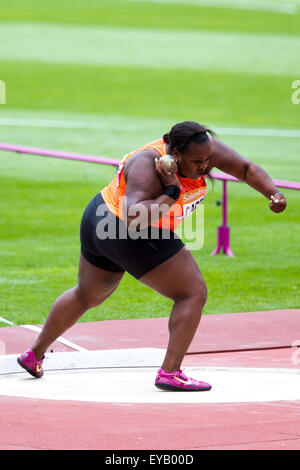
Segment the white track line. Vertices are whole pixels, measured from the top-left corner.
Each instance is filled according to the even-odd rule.
[[[89,121],[61,120],[38,119],[32,118],[16,118],[0,117],[0,125],[8,127],[23,127],[46,128],[71,129],[105,130],[124,130],[124,129],[136,131],[136,126],[132,125],[127,125],[123,123],[117,124],[111,124]],[[300,130],[296,129],[282,129],[260,128],[228,127],[214,126],[217,133],[225,135],[250,136],[289,138],[300,138]]]
[[[31,127],[58,128],[81,129],[104,129],[104,130],[108,129],[108,126],[104,124],[103,126],[99,123],[84,121],[58,120],[39,119],[31,118],[10,118],[2,117],[0,120],[0,125],[10,127]],[[117,126],[118,130],[121,126]]]
[[[0,322],[6,323],[7,324],[11,326],[16,326],[14,323],[2,317],[0,317]]]
[[[237,128],[217,127],[217,131],[221,134],[227,135],[250,136],[272,137],[272,138],[276,137],[285,138],[300,138],[300,130],[288,129],[279,129],[257,128]]]
[[[87,351],[87,349],[77,345],[74,343],[60,336],[55,340],[69,347],[78,351]],[[21,325],[22,328],[25,328],[30,330],[35,331],[39,333],[43,330],[42,329],[33,325]]]
[[[54,400],[116,403],[120,404],[139,403],[163,403],[168,405],[178,403],[198,404],[203,403],[241,403],[260,402],[299,401],[300,391],[300,377],[298,371],[280,373],[271,369],[266,374],[266,369],[262,372],[246,368],[238,370],[206,370],[193,368],[193,378],[212,383],[212,390],[208,392],[191,393],[177,393],[157,390],[154,385],[155,371],[150,369],[140,368],[130,369],[124,367],[120,369],[108,368],[100,372],[95,370],[55,371],[46,374],[47,380],[24,380],[24,374],[4,374],[0,377],[1,385],[1,395]],[[132,359],[137,363],[140,355],[137,349]],[[3,358],[7,362],[13,358]],[[122,350],[119,356],[122,360]],[[103,351],[106,355],[108,351]]]
[[[88,351],[87,349],[80,346],[60,336],[55,340],[77,351]],[[32,325],[18,325],[20,326],[19,327],[31,330],[39,333],[43,330],[42,329],[36,326]],[[2,317],[0,317],[0,321],[5,323],[11,326],[18,326],[12,322]]]
[[[129,0],[138,3],[153,3],[160,4],[175,5],[179,4],[184,5],[204,7],[223,8],[253,11],[271,12],[275,13],[292,14],[297,14],[297,5],[290,3],[279,1],[281,2],[270,2],[263,0]]]

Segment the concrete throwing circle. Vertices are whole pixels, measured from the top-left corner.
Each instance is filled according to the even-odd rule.
[[[195,378],[212,384],[212,390],[208,392],[172,392],[159,390],[153,385],[157,369],[112,369],[57,371],[46,372],[42,379],[36,379],[22,373],[2,376],[0,380],[0,394],[10,396],[53,400],[126,403],[211,403],[285,401],[300,399],[300,374],[296,370],[270,369],[241,369],[227,368],[223,369],[213,368],[184,368],[185,373]]]

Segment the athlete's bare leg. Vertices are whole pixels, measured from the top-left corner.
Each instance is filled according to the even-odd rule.
[[[170,336],[167,351],[162,367],[167,372],[172,372],[179,369],[186,353],[192,341],[200,321],[203,308],[207,298],[207,290],[205,282],[196,262],[190,252],[185,247],[174,256],[152,270],[140,279],[140,281],[166,297],[172,299],[174,303],[169,321],[169,332]]]
[[[100,269],[88,263],[82,255],[80,255],[78,278],[78,282],[76,286],[68,290],[59,297],[52,306],[47,319],[40,334],[31,349],[35,352],[36,358],[40,360],[49,346],[68,329],[89,309],[97,306],[104,302],[114,291],[118,286],[123,276],[123,273],[117,273]]]

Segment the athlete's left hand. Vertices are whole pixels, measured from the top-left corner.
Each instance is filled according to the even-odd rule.
[[[287,203],[287,202],[284,195],[280,192],[275,192],[270,198],[270,202],[269,206],[272,211],[276,213],[278,213],[282,212],[286,209]]]

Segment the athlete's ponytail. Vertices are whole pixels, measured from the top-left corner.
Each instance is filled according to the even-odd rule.
[[[164,142],[168,144],[170,143],[170,134],[168,133],[166,134],[164,134],[163,137]]]

